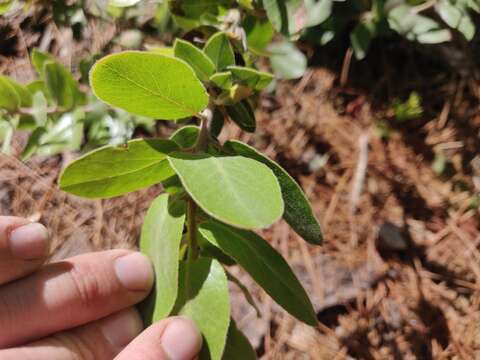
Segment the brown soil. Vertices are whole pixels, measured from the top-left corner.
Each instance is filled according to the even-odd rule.
[[[247,135],[229,124],[222,134],[224,138],[240,138],[254,145],[279,162],[300,182],[321,221],[325,237],[324,246],[308,246],[282,222],[265,232],[266,238],[288,259],[307,288],[315,304],[321,325],[315,329],[301,324],[281,310],[246,275],[234,270],[252,291],[262,313],[258,319],[237,289],[232,287],[234,316],[255,345],[262,359],[474,359],[480,357],[480,255],[479,209],[471,205],[479,186],[480,168],[478,157],[480,117],[475,76],[458,74],[450,70],[433,73],[427,60],[414,52],[398,73],[394,63],[377,64],[373,61],[350,66],[349,87],[338,86],[340,67],[321,60],[300,81],[280,83],[273,94],[261,96],[257,113],[259,131],[254,135]],[[50,159],[36,158],[24,165],[13,157],[0,157],[0,213],[27,216],[44,222],[52,232],[54,259],[95,249],[136,246],[144,211],[159,189],[154,188],[107,201],[86,201],[61,193],[55,185],[60,169],[75,155],[64,154]],[[99,26],[92,21],[89,42],[73,43],[67,29],[57,29],[47,24],[42,33],[22,34],[22,21],[17,19],[8,23],[0,21],[0,32],[8,26],[11,53],[2,54],[0,69],[21,78],[32,76],[26,50],[41,43],[49,30],[55,32],[46,48],[56,53],[68,64],[79,54],[90,52],[86,43],[94,44],[95,51],[104,47],[116,31],[111,25],[103,32],[93,31]],[[389,109],[393,97],[406,97],[413,88],[424,97],[424,117],[402,124],[396,123]],[[435,154],[440,151],[450,160],[451,171],[440,177],[431,169]],[[380,120],[390,123],[391,130],[388,138],[379,137],[377,129]],[[70,50],[62,54],[63,42],[70,44]],[[20,144],[25,140],[20,133],[15,140]]]

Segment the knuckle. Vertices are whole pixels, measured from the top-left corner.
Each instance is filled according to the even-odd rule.
[[[81,336],[77,336],[74,334],[66,332],[61,334],[56,334],[51,337],[50,341],[52,346],[61,347],[67,349],[69,355],[68,360],[95,360],[95,348],[85,339]]]
[[[80,302],[82,306],[89,307],[95,304],[95,303],[101,295],[101,281],[95,271],[89,271],[94,269],[75,267],[68,272],[69,276],[74,288],[76,297]]]

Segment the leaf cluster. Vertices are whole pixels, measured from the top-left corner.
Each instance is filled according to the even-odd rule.
[[[274,76],[237,63],[238,54],[227,32],[220,31],[212,34],[201,48],[185,40],[177,39],[172,47],[143,52],[128,51],[107,56],[97,62],[90,72],[90,82],[95,95],[105,103],[133,114],[163,120],[176,121],[188,118],[197,119],[201,126],[183,126],[168,139],[136,139],[119,146],[107,146],[88,153],[67,166],[59,181],[60,187],[69,193],[88,198],[109,198],[161,183],[166,191],[153,201],[146,215],[140,241],[140,249],[150,257],[155,267],[156,280],[155,289],[141,307],[146,324],[176,313],[188,316],[196,322],[204,337],[201,359],[235,358],[228,354],[243,354],[243,359],[254,359],[256,354],[231,319],[228,286],[229,279],[240,285],[251,303],[248,291],[225,268],[237,263],[281,306],[293,316],[311,326],[317,323],[315,312],[304,289],[285,260],[257,231],[265,228],[282,218],[309,243],[317,245],[322,241],[320,226],[301,188],[289,174],[276,163],[247,144],[233,140],[222,143],[217,139],[225,121],[232,121],[245,131],[254,131],[256,124],[250,98],[266,87]]]

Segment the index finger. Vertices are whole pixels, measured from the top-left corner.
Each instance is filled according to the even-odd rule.
[[[42,265],[46,259],[49,251],[48,236],[47,230],[42,224],[31,222],[24,218],[9,216],[0,216],[0,285],[4,284],[30,274]]]

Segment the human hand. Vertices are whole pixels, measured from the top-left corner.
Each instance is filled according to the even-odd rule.
[[[154,324],[142,332],[143,328],[140,316],[133,306],[147,296],[153,284],[153,274],[151,264],[145,256],[139,253],[125,250],[114,250],[84,254],[60,262],[44,265],[49,250],[47,229],[42,225],[17,217],[0,216],[0,359],[5,360],[94,360],[112,359],[123,360],[191,360],[197,356],[201,347],[201,337],[191,320],[179,317],[173,317]]]

